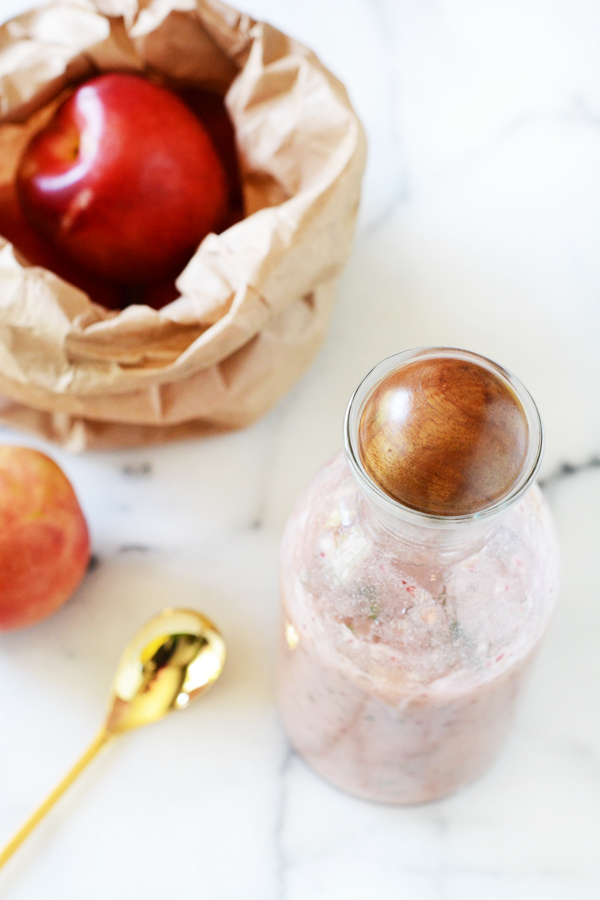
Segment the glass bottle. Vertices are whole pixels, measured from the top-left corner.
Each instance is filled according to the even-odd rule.
[[[550,514],[534,479],[541,463],[543,444],[541,420],[531,396],[515,377],[486,358],[459,349],[429,348],[404,352],[381,362],[362,382],[350,400],[345,421],[345,447],[313,477],[297,502],[285,530],[281,556],[282,632],[278,676],[279,706],[292,744],[314,769],[337,786],[363,798],[391,803],[416,803],[447,795],[478,776],[495,757],[509,729],[526,672],[546,629],[557,593],[557,548]]]

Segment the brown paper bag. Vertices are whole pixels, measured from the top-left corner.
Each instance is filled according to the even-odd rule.
[[[261,416],[287,391],[312,360],[324,336],[340,272],[348,254],[355,226],[366,140],[343,87],[306,48],[266,24],[259,23],[216,0],[56,0],[48,6],[20,16],[0,28],[0,188],[11,183],[23,147],[68,87],[102,70],[138,71],[171,86],[208,88],[222,93],[235,128],[241,171],[245,218],[218,235],[208,234],[176,282],[180,297],[159,310],[136,304],[115,313],[92,302],[86,294],[45,269],[33,266],[5,239],[0,242],[0,420],[77,449],[131,446],[245,426]]]

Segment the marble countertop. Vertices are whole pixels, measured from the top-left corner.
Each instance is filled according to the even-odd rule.
[[[89,521],[97,563],[74,598],[54,617],[28,630],[0,636],[0,846],[57,782],[96,733],[119,654],[140,623],[168,604],[199,607],[218,623],[228,642],[229,660],[219,684],[189,711],[123,738],[95,762],[0,875],[0,896],[16,900],[114,900],[188,897],[200,900],[594,900],[600,896],[600,606],[596,557],[600,538],[600,6],[585,0],[519,0],[501,4],[475,0],[250,0],[245,9],[304,41],[346,84],[367,131],[370,149],[359,228],[326,343],[309,372],[269,416],[241,433],[149,449],[72,456],[5,429],[0,440],[35,444],[55,456],[73,481]],[[280,534],[295,497],[310,475],[341,444],[343,411],[351,391],[374,362],[403,348],[436,344],[465,347],[494,358],[517,374],[537,399],[546,425],[547,449],[542,475],[563,548],[560,602],[509,742],[489,772],[454,797],[416,808],[381,807],[347,797],[318,779],[289,748],[274,705],[274,649],[278,611],[277,562]],[[1,0],[0,18],[27,8],[27,0]]]

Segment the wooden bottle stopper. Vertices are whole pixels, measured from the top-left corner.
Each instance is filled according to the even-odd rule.
[[[441,357],[412,360],[393,371],[379,383],[367,401],[359,424],[358,449],[365,471],[379,487],[397,501],[417,511],[440,516],[461,516],[483,510],[509,494],[521,476],[527,455],[529,431],[524,408],[512,388],[498,375],[481,365],[463,359]]]

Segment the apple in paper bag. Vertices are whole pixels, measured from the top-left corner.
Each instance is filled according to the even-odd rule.
[[[77,264],[106,279],[127,284],[143,284],[178,274],[207,233],[218,229],[227,216],[228,190],[224,167],[203,125],[176,94],[137,75],[109,72],[83,83],[57,110],[50,122],[32,138],[22,157],[17,174],[17,191],[27,221],[49,242]]]

